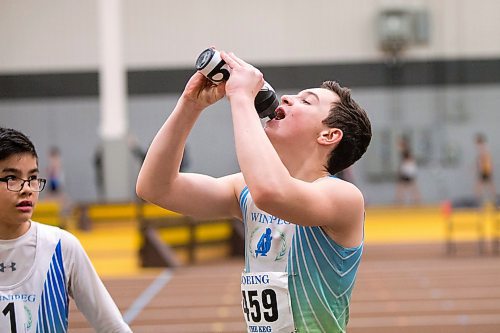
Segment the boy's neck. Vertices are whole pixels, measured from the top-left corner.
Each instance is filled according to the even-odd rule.
[[[301,152],[290,152],[279,154],[280,158],[288,170],[292,177],[308,182],[313,182],[328,175],[328,173],[325,169],[324,165],[326,164],[326,157],[325,153],[318,150],[310,149],[307,153]]]
[[[328,172],[324,168],[319,161],[311,158],[307,159],[300,160],[295,158],[288,161],[282,159],[291,176],[297,179],[307,182],[313,182],[328,175]]]
[[[0,225],[0,240],[9,240],[18,238],[25,234],[30,228],[31,224],[31,220],[27,220],[27,221],[20,223],[22,224],[6,225]]]

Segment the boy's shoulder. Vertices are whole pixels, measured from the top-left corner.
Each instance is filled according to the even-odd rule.
[[[71,233],[56,226],[49,225],[34,221],[31,222],[37,227],[39,237],[44,240],[47,241],[53,240],[51,241],[57,242],[61,240],[63,246],[79,244],[78,239]]]

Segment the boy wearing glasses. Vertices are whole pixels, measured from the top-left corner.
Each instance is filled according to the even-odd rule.
[[[31,218],[40,192],[45,188],[46,179],[39,178],[38,159],[34,145],[25,135],[15,130],[0,127],[0,325],[2,332],[68,332],[69,297],[73,298],[77,306],[97,332],[131,332],[111,297],[102,283],[80,243],[73,235],[61,229],[32,221]]]

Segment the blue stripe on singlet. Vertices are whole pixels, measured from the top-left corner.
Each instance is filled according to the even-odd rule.
[[[69,300],[66,285],[61,246],[61,241],[59,241],[54,252],[45,281],[43,291],[41,297],[38,313],[37,333],[50,332],[58,333],[67,332],[68,324],[68,318]]]
[[[246,219],[248,208],[247,202],[249,193],[249,189],[246,185],[240,194],[239,201],[239,202],[242,213],[242,218],[244,225],[244,230],[246,230]],[[245,271],[248,272],[249,270],[249,259],[247,255],[245,255]],[[248,242],[246,235],[245,236],[245,252],[248,247],[247,241]]]

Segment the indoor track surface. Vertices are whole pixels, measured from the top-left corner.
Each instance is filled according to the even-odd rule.
[[[444,226],[437,209],[428,208],[417,210],[376,210],[367,215],[365,252],[360,267],[351,303],[351,316],[347,333],[500,333],[500,256],[492,254],[489,242],[486,253],[479,255],[473,233],[462,237],[455,255],[447,255],[443,238]],[[229,259],[174,269],[138,269],[134,246],[138,243],[135,226],[115,224],[84,233],[75,231],[85,247],[107,287],[133,331],[139,333],[161,332],[186,333],[230,332],[235,333],[245,332],[240,303],[239,281],[244,259]],[[93,331],[73,303],[70,315],[70,332],[80,333]]]

